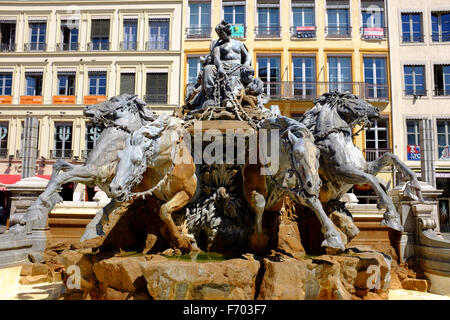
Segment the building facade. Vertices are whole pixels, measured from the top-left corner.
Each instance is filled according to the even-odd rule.
[[[374,160],[392,149],[391,137],[392,133],[390,94],[388,35],[386,3],[382,0],[212,0],[186,0],[184,8],[184,35],[184,65],[182,77],[185,85],[195,83],[197,75],[201,68],[200,57],[208,54],[211,38],[217,37],[213,28],[223,19],[233,25],[236,32],[233,37],[244,42],[252,56],[256,74],[265,82],[265,90],[271,98],[270,104],[278,105],[283,114],[293,118],[298,117],[313,105],[313,101],[323,93],[332,90],[349,91],[369,101],[381,110],[382,119],[376,122],[372,129],[364,130],[355,137],[355,142],[364,153],[368,161]],[[369,199],[369,190],[354,190],[362,196],[367,193]],[[381,173],[382,178],[386,181],[392,179],[391,175]],[[184,99],[183,91],[180,99]]]
[[[450,164],[449,141],[450,109],[450,2],[443,0],[432,0],[424,3],[401,0],[388,2],[390,36],[389,40],[392,78],[392,98],[393,108],[392,117],[395,130],[393,137],[394,152],[411,168],[420,174],[421,169],[420,158],[420,139],[419,122],[422,118],[431,120],[433,135],[436,183],[437,189],[443,189],[443,194],[439,202],[441,213],[441,231],[449,231],[448,218],[450,195]]]
[[[180,102],[180,72],[182,57],[182,0],[87,1],[77,0],[66,1],[34,0],[30,1],[1,1],[0,6],[0,183],[11,183],[21,179],[21,137],[24,118],[28,116],[36,117],[39,121],[37,174],[49,177],[54,160],[62,158],[73,164],[81,164],[95,146],[100,131],[83,116],[85,105],[91,105],[122,93],[138,94],[155,112],[172,111]]]

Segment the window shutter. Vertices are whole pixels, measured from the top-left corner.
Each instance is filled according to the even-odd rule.
[[[167,102],[167,91],[168,73],[147,73],[147,81],[146,85],[147,91],[147,102],[151,103],[166,104]]]
[[[120,94],[126,94],[124,93],[133,94],[135,93],[135,74],[133,73],[122,73],[121,75]]]
[[[91,33],[92,37],[109,37],[110,29],[110,21],[108,20],[92,20],[92,24]]]

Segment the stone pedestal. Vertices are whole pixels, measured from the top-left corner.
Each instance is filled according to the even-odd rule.
[[[21,180],[15,184],[7,186],[7,191],[11,192],[11,208],[10,217],[11,221],[18,221],[21,217],[25,215],[28,209],[32,204],[45,189],[48,183],[47,179],[36,177],[32,177],[30,178],[26,178]],[[40,260],[42,255],[41,253],[45,250],[47,242],[47,236],[49,232],[47,217],[43,219],[34,221],[26,224],[26,231],[22,236],[31,241],[32,246],[29,254],[32,259]],[[7,235],[12,235],[11,231]]]

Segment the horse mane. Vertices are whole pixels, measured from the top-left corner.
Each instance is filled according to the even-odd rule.
[[[312,134],[305,124],[291,118],[284,116],[278,116],[276,117],[269,118],[260,122],[259,126],[264,129],[279,129],[280,137],[286,136],[287,132],[291,131],[295,136],[298,131],[300,131],[308,138],[314,139]]]
[[[348,92],[344,92],[344,93],[335,90],[323,94],[318,98],[314,100],[314,106],[306,112],[301,119],[300,122],[304,124],[315,136],[319,136],[325,134],[331,130],[330,123],[323,123],[320,117],[323,112],[327,112],[327,109],[331,110],[335,110],[341,106],[348,106],[348,100],[356,98],[352,93]]]

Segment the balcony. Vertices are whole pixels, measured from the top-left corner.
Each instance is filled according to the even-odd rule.
[[[297,26],[293,26],[290,28],[291,38],[304,39],[312,39],[316,38],[316,31],[318,29],[314,26],[305,26],[301,27]]]
[[[46,51],[47,44],[42,42],[40,43],[25,43],[24,47],[24,51],[28,52],[32,52],[34,51],[38,52],[42,51]]]
[[[87,160],[92,150],[93,149],[90,149],[86,150],[82,150],[81,155],[81,159],[83,160]]]
[[[279,38],[281,33],[281,26],[258,26],[254,29],[256,37],[257,38]]]
[[[211,27],[202,26],[199,26],[195,27],[190,27],[186,28],[186,35],[188,39],[193,39],[210,38],[212,29]]]
[[[137,51],[138,43],[135,41],[121,41],[120,44],[120,51]]]
[[[266,94],[270,96],[271,99],[280,100],[289,100],[312,101],[330,90],[337,90],[343,92],[348,91],[362,98],[367,98],[367,94],[371,91],[366,88],[370,85],[362,82],[310,82],[285,81],[281,82],[264,82],[264,90]]]
[[[50,150],[50,153],[51,159],[71,159],[73,155],[73,150]]]
[[[146,44],[146,50],[151,51],[164,51],[169,50],[169,41],[147,41]]]
[[[422,34],[402,34],[401,37],[401,42],[404,43],[423,43],[424,41],[424,35]]]
[[[57,46],[57,51],[78,51],[79,47],[79,44],[77,43],[58,43]]]
[[[16,50],[16,44],[14,43],[9,43],[11,44],[5,43],[1,43],[0,46],[0,52],[15,52]]]
[[[450,89],[439,88],[441,89],[437,89],[433,90],[433,93],[435,97],[440,96],[450,96]]]
[[[106,41],[99,41],[97,42],[92,42],[88,43],[88,50],[91,51],[108,51],[110,47],[110,42]]]
[[[325,29],[325,33],[327,38],[337,38],[335,39],[344,38],[351,38],[352,36],[352,27],[350,26],[326,26]]]
[[[389,100],[389,88],[387,84],[375,84],[365,83],[365,91],[364,98],[370,101],[384,102],[388,102]]]
[[[0,148],[0,158],[7,158],[9,157],[8,153],[8,149],[2,148]]]
[[[423,96],[427,96],[427,91],[429,90],[424,90],[420,89],[416,90],[410,89],[406,89],[408,90],[404,90],[405,97],[406,96],[412,96],[414,98],[422,97]]]
[[[159,105],[163,104],[167,104],[167,95],[165,94],[158,95],[156,94],[148,94],[144,96],[144,101],[148,104],[159,104]]]
[[[433,43],[434,42],[450,42],[450,32],[440,33],[438,33],[434,32],[431,37]]]
[[[386,39],[388,36],[387,31],[388,33],[388,28],[386,27],[363,27],[359,29],[361,33],[361,38],[365,40],[379,40]]]
[[[23,151],[22,149],[20,150],[16,150],[16,158],[18,159],[22,159],[23,157]],[[35,150],[35,154],[34,157],[36,158],[40,157],[39,156],[40,151],[39,150]]]
[[[379,158],[385,154],[386,153],[392,151],[389,149],[365,149],[366,161],[373,161]]]

